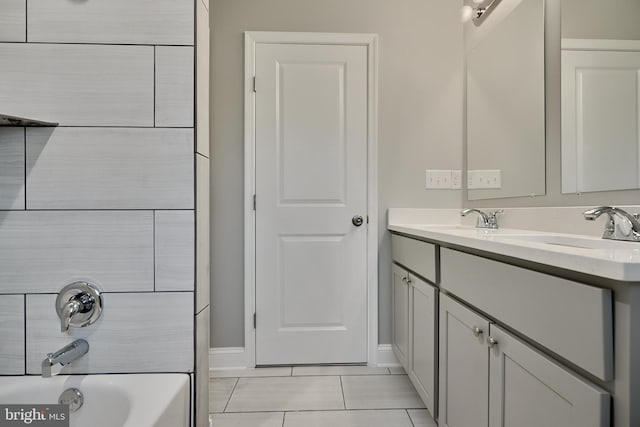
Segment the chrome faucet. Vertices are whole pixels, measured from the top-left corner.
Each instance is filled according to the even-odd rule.
[[[471,213],[477,213],[478,217],[477,221],[476,228],[482,228],[497,229],[498,225],[496,215],[504,212],[502,209],[497,210],[486,213],[481,210],[477,209],[465,209],[460,212],[460,215],[464,217]]]
[[[47,378],[51,377],[51,367],[57,364],[64,366],[71,363],[85,354],[89,351],[89,345],[87,341],[83,339],[78,339],[54,353],[48,353],[46,358],[43,360],[41,365],[42,369],[42,377]]]
[[[90,283],[81,281],[82,282],[75,282],[64,287],[60,292],[56,300],[56,308],[60,321],[61,332],[66,333],[70,333],[70,327],[84,327],[92,324],[100,317],[103,306],[103,302],[102,295],[95,285]]]
[[[607,239],[615,240],[632,241],[636,242],[640,241],[640,223],[638,214],[630,214],[624,210],[619,208],[608,206],[601,206],[586,211],[583,213],[585,220],[593,221],[603,214],[608,214],[609,218],[604,231],[602,238]]]

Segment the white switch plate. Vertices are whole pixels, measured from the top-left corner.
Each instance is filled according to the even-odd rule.
[[[425,189],[451,189],[451,170],[426,170],[426,176]]]
[[[462,171],[460,170],[452,170],[451,173],[451,189],[461,189],[462,185],[461,183],[462,179]]]
[[[468,177],[468,189],[497,189],[501,188],[501,170],[469,170],[467,175]]]

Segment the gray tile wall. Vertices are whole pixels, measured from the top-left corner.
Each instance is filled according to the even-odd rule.
[[[17,128],[10,127],[6,128],[0,128],[0,189],[0,209],[24,209],[25,204],[24,193],[24,183],[25,171],[24,158],[25,154],[24,133],[24,128]]]
[[[26,0],[0,0],[0,7],[2,11],[0,15],[0,40],[14,42],[24,42],[26,35]]]
[[[78,337],[86,337],[91,347],[89,353],[63,370],[70,373],[194,372],[195,293],[195,231],[194,26],[195,0],[93,0],[89,2],[55,0],[0,0],[0,113],[60,123],[59,127],[42,128],[0,127],[0,375],[39,374],[42,358]],[[53,302],[61,288],[76,280],[90,280],[104,291],[104,312],[96,324],[72,330],[71,335],[61,333]]]

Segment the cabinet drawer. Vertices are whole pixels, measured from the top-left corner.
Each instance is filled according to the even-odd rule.
[[[464,300],[576,365],[605,381],[613,379],[613,328],[611,291],[594,287],[449,249],[441,249],[441,287]]]
[[[393,234],[391,235],[392,252],[392,257],[394,261],[398,263],[433,283],[437,283],[436,270],[436,246],[430,243]]]

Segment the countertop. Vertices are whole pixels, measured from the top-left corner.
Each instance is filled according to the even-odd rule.
[[[631,282],[640,281],[640,243],[607,240],[591,236],[510,228],[484,229],[455,222],[443,223],[417,223],[389,214],[388,230],[432,241],[474,249],[584,273],[591,275],[622,281]]]

